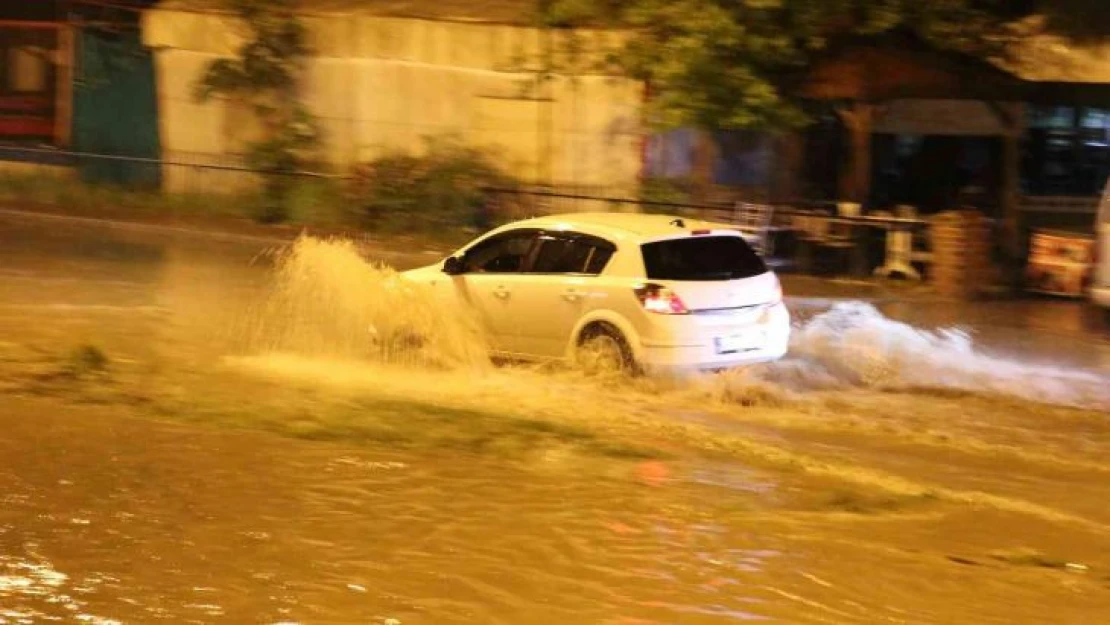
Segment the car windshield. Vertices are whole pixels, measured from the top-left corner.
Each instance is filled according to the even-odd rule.
[[[643,244],[642,251],[648,278],[660,280],[699,281],[724,280],[748,278],[767,272],[767,268],[763,261],[740,236],[695,236],[690,238],[676,239]]]

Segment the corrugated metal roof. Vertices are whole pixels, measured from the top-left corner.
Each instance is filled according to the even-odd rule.
[[[383,16],[514,24],[528,24],[534,21],[537,4],[534,0],[300,0],[301,11],[306,14],[327,15],[362,14]],[[221,11],[227,9],[224,0],[164,0],[155,7],[170,10],[203,11]]]

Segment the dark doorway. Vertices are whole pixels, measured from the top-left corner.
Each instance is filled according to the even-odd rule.
[[[875,134],[873,144],[871,207],[881,209],[901,204],[915,206],[921,214],[930,214],[960,206],[971,206],[995,216],[999,207],[1001,168],[1001,139],[997,137]]]

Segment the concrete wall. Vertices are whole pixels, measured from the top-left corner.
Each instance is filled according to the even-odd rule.
[[[617,34],[590,31],[580,35],[585,52],[577,59],[556,58],[556,67],[581,67],[574,77],[559,75],[534,88],[548,33],[529,27],[424,20],[349,14],[305,17],[314,54],[305,77],[304,98],[325,132],[322,156],[339,169],[393,151],[420,152],[427,137],[452,135],[469,144],[489,148],[506,168],[523,179],[533,182],[632,189],[641,168],[641,83],[587,71],[608,49],[618,44]],[[242,38],[235,21],[224,14],[163,10],[149,10],[143,17],[143,42],[155,51],[163,151],[166,159],[192,160],[238,153],[256,130],[249,113],[223,101],[199,105],[192,98],[192,88],[212,60],[233,55]],[[171,173],[166,180],[170,187],[180,184]]]

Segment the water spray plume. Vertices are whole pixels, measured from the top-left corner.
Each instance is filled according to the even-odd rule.
[[[274,280],[271,293],[252,314],[247,347],[250,352],[290,353],[305,356],[443,368],[482,367],[489,365],[487,344],[478,321],[472,313],[456,304],[453,298],[437,298],[430,288],[405,281],[393,268],[368,264],[351,241],[321,239],[303,236],[290,247],[276,253]]]
[[[1054,404],[1110,409],[1110,379],[1098,373],[1065,367],[1031,364],[1005,357],[988,354],[976,349],[970,333],[954,328],[929,331],[887,318],[872,305],[860,302],[844,302],[813,318],[796,330],[792,338],[789,359],[765,368],[760,377],[805,390],[824,388],[857,387],[894,390],[920,388],[934,388],[994,394]]]

